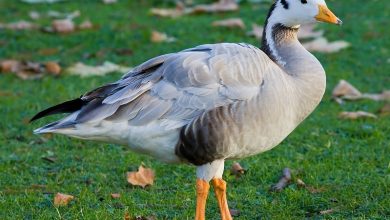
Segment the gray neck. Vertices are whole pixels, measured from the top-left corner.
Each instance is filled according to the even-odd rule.
[[[283,69],[286,74],[290,75],[297,91],[296,94],[302,102],[300,107],[302,114],[299,118],[304,118],[318,105],[325,91],[326,83],[326,78],[324,69],[318,60],[302,46],[298,40],[297,34],[300,26],[294,27],[286,27],[279,23],[273,21],[272,12],[272,8],[269,17],[266,22],[263,35],[262,46],[262,50],[276,63]]]

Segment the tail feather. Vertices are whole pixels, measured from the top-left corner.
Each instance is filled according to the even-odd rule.
[[[36,120],[50,115],[62,113],[71,113],[79,110],[88,102],[86,101],[85,101],[80,98],[72,100],[71,100],[51,107],[42,111],[38,113],[32,118],[31,118],[30,122],[32,122]]]

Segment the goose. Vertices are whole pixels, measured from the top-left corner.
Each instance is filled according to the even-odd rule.
[[[229,43],[207,44],[184,50],[155,57],[139,65],[115,82],[107,84],[86,93],[80,97],[49,108],[35,115],[31,121],[50,115],[60,113],[69,113],[63,119],[34,130],[36,134],[57,133],[77,138],[114,143],[128,146],[133,151],[151,156],[168,163],[186,163],[196,165],[196,203],[195,220],[205,220],[206,203],[211,181],[223,220],[232,219],[228,206],[226,194],[227,183],[222,178],[225,160],[249,157],[269,150],[281,143],[319,104],[324,94],[326,85],[326,77],[324,69],[319,61],[301,45],[296,36],[300,26],[318,21],[341,25],[341,21],[328,8],[324,0],[276,0],[269,11],[266,21],[260,48],[244,43]]]

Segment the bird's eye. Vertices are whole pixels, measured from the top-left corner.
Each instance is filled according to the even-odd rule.
[[[303,4],[307,4],[307,0],[301,0],[302,5]]]

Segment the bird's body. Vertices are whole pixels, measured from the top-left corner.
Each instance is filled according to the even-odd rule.
[[[38,114],[33,120],[48,115],[61,112],[71,113],[68,117],[36,130],[35,133],[59,133],[78,138],[116,143],[129,146],[132,150],[149,155],[166,162],[175,163],[182,162],[191,163],[197,166],[197,186],[198,198],[196,215],[199,220],[204,218],[204,208],[208,190],[208,182],[213,179],[213,184],[215,188],[223,219],[229,219],[225,192],[226,184],[222,179],[224,160],[251,156],[268,150],[276,146],[292,132],[318,105],[325,91],[326,74],[318,60],[302,47],[297,38],[298,25],[294,23],[287,26],[280,19],[281,14],[290,7],[286,1],[280,0],[275,3],[269,14],[263,36],[262,49],[243,43],[224,43],[203,45],[175,53],[163,55],[152,59],[140,65],[125,75],[118,81],[98,88],[77,99],[50,108]],[[311,4],[324,2],[321,0],[310,0]],[[291,0],[306,5],[306,1]]]

